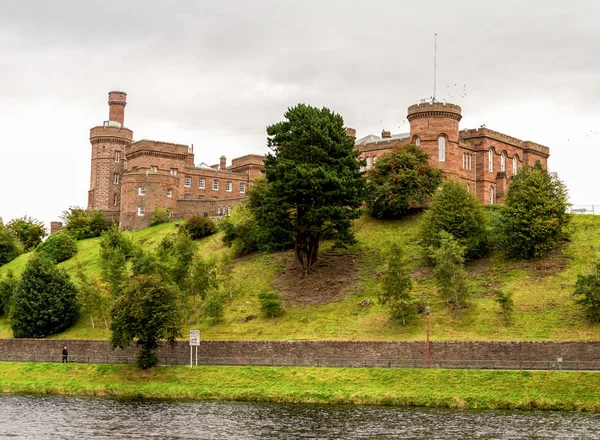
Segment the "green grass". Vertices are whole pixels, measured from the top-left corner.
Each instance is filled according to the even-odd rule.
[[[420,317],[406,326],[391,322],[376,301],[380,276],[385,267],[383,254],[393,240],[404,243],[413,274],[414,295],[424,299],[431,307],[431,339],[436,340],[560,340],[600,340],[600,324],[588,324],[581,308],[574,303],[572,292],[578,274],[587,273],[600,255],[600,216],[572,216],[569,241],[563,244],[559,251],[539,261],[525,263],[504,260],[499,253],[469,264],[470,282],[474,292],[471,308],[458,319],[437,297],[431,271],[424,263],[416,240],[418,215],[399,221],[378,221],[364,216],[354,222],[353,227],[358,243],[351,251],[357,254],[359,272],[357,282],[340,299],[320,305],[286,307],[286,315],[273,319],[260,317],[246,322],[245,317],[259,314],[258,293],[272,288],[272,282],[289,254],[255,254],[234,260],[231,295],[226,304],[224,322],[214,325],[202,318],[200,304],[196,306],[193,315],[187,320],[187,328],[200,328],[204,339],[263,339],[282,340],[305,339],[392,340],[421,340],[424,335],[424,318]],[[72,272],[80,261],[92,277],[100,274],[98,238],[78,242],[78,255],[60,265]],[[83,316],[76,325],[55,338],[105,339],[109,335],[102,324],[91,329],[89,317]],[[165,224],[130,233],[132,238],[146,247],[153,247],[164,236],[175,231],[174,224]],[[513,325],[506,326],[491,292],[498,288],[512,292],[515,304]],[[221,243],[221,236],[217,234],[199,241],[200,255],[229,252]],[[30,255],[24,255],[0,268],[0,276],[11,268],[16,274],[21,272]],[[0,319],[0,337],[10,337],[10,330],[5,319]],[[364,299],[373,300],[373,307],[361,307],[357,304]],[[329,251],[332,243],[324,243],[322,251]]]
[[[161,367],[146,371],[141,371],[132,366],[34,363],[1,363],[0,368],[0,389],[5,392],[52,394],[157,398],[230,400],[333,404],[361,404],[499,409],[504,408],[600,411],[600,374],[577,372],[539,372],[452,370],[360,369],[275,367],[224,367],[202,366],[191,369],[187,367]]]

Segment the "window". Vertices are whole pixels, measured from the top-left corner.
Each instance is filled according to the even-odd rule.
[[[468,156],[468,164],[469,166],[468,167],[470,171],[472,168],[472,156],[470,153]]]
[[[167,192],[167,197],[171,198],[173,193],[172,190],[173,189],[168,189]]]
[[[205,189],[206,185],[206,181],[205,178],[200,178],[199,181],[199,188],[201,189]]]
[[[469,153],[463,153],[463,168],[467,170],[471,170],[472,168],[472,155]]]
[[[118,197],[117,193],[114,193],[113,198],[113,206],[117,206],[118,202]]]
[[[226,181],[226,190],[227,192],[231,192],[232,190],[232,182],[230,181]]]
[[[377,161],[378,157],[376,156],[374,157],[373,158],[372,162],[373,166],[374,166]]]
[[[153,165],[149,168],[151,168],[151,172],[153,173],[157,173],[158,171],[158,166]]]
[[[420,146],[421,142],[419,137],[416,137],[414,143],[416,146]]]
[[[145,186],[144,188],[143,186],[138,188],[138,195],[143,196],[146,194]]]
[[[200,195],[199,194],[198,199],[201,200],[205,199],[205,196],[204,195]]]
[[[177,168],[171,168],[170,171],[170,175],[176,176],[178,175],[178,171]]]
[[[504,151],[501,155],[500,171],[503,172],[507,171],[506,170],[506,157],[504,153]]]
[[[145,208],[143,206],[139,206],[138,209],[138,216],[144,216],[145,212]]]
[[[118,184],[119,182],[119,174],[117,173],[114,174],[113,182],[114,184]]]
[[[219,181],[218,179],[214,179],[213,182],[213,190],[218,190],[219,188]]]
[[[468,168],[466,166],[466,153],[463,153],[462,157],[463,161],[463,167],[464,169]]]
[[[191,183],[192,179],[190,176],[186,176],[185,179],[185,187],[191,187]]]
[[[231,214],[231,206],[228,206],[227,209],[227,216],[230,216]]]
[[[366,168],[369,169],[371,168],[371,157],[367,157],[366,160]]]
[[[517,156],[514,156],[512,161],[513,165],[512,163],[513,174],[516,174],[518,170],[518,161]]]
[[[219,206],[217,210],[217,216],[221,216],[222,214],[221,207]]]
[[[189,199],[191,198],[190,194],[186,194],[188,193],[184,194],[184,199]]]
[[[489,191],[489,198],[488,203],[490,204],[494,204],[494,191],[493,187],[490,186]]]
[[[115,151],[115,162],[120,162],[120,151]]]
[[[240,193],[245,193],[246,189],[246,184],[242,182],[241,184],[240,182]]]
[[[446,140],[444,136],[440,136],[438,137],[439,157],[439,161],[445,161],[446,157]]]
[[[488,152],[489,172],[493,172],[493,154],[494,154],[492,149],[491,148]]]

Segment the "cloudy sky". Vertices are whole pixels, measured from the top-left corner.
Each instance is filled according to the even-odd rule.
[[[197,162],[216,163],[221,153],[230,158],[249,153],[266,153],[265,126],[280,120],[286,108],[299,102],[328,107],[342,114],[348,127],[356,127],[358,137],[388,129],[395,133],[408,131],[406,107],[432,94],[434,32],[438,34],[437,98],[461,105],[463,112],[462,128],[487,127],[522,139],[534,141],[551,147],[550,167],[567,183],[573,204],[600,204],[596,172],[600,158],[600,3],[596,0],[526,0],[394,1],[278,0],[161,1],[1,0],[0,9],[0,215],[5,221],[26,214],[47,222],[58,218],[62,211],[72,205],[86,206],[90,163],[89,128],[108,119],[107,92],[114,89],[127,91],[126,126],[134,130],[134,139],[153,139],[194,145]]]

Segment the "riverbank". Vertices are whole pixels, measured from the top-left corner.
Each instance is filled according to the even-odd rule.
[[[532,409],[600,411],[600,374],[583,372],[508,371],[372,369],[269,367],[227,367],[201,366],[191,369],[187,367],[162,367],[147,371],[141,371],[132,366],[40,363],[0,363],[0,389],[4,392],[70,395],[181,399],[198,399],[330,404],[358,404],[495,409]]]

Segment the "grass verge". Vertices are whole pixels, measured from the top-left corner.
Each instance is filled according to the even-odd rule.
[[[143,372],[132,366],[110,365],[31,363],[0,363],[0,389],[5,392],[48,394],[153,398],[229,400],[329,404],[358,404],[497,409],[532,409],[600,411],[600,374],[585,372],[542,372],[447,370],[308,368],[282,367],[241,367],[203,366],[192,369],[188,367],[161,367]]]

